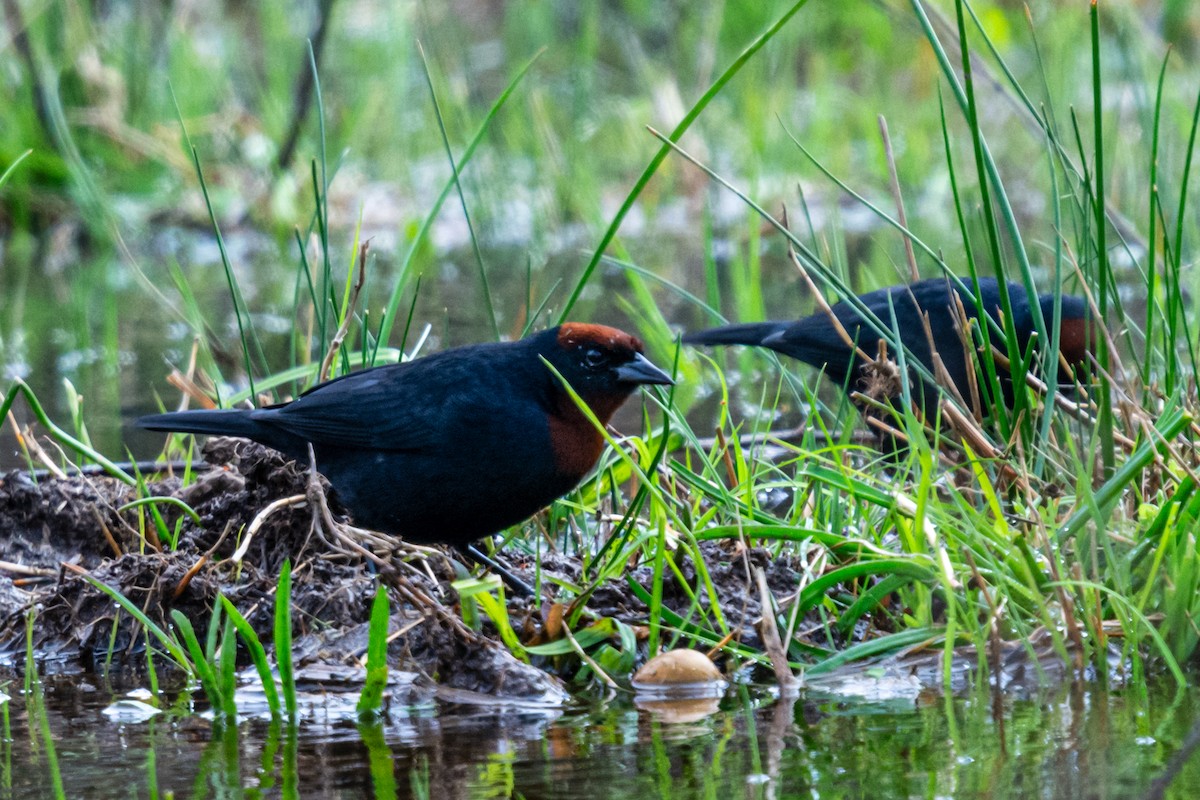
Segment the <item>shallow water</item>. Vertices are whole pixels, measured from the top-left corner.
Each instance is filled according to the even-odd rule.
[[[711,714],[671,723],[623,698],[586,702],[561,711],[446,705],[394,709],[383,726],[363,729],[347,723],[305,723],[289,734],[255,720],[221,732],[193,713],[167,712],[143,723],[115,724],[101,713],[116,695],[95,682],[76,679],[45,684],[45,714],[32,713],[18,681],[5,690],[15,697],[4,706],[5,736],[0,746],[0,798],[53,797],[59,789],[64,797],[300,797],[565,798],[708,797],[712,798],[853,797],[1127,798],[1143,796],[1198,720],[1196,688],[1177,694],[1167,685],[1107,691],[1095,686],[1063,687],[1020,698],[993,698],[986,693],[946,699],[936,694],[875,703],[808,693],[793,704],[775,702],[763,692],[734,688]],[[1199,756],[1186,763],[1164,796],[1190,799],[1200,787]]]

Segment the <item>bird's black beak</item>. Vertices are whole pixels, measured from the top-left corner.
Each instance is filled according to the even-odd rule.
[[[672,378],[666,373],[657,367],[640,353],[635,353],[633,360],[617,367],[616,372],[618,380],[623,383],[667,385],[674,385]]]

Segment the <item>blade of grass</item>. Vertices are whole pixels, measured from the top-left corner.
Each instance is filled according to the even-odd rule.
[[[237,322],[244,363],[251,395],[257,405],[257,394],[254,389],[254,368],[250,351],[250,343],[253,342],[261,364],[266,365],[265,356],[252,324],[249,320],[249,314],[233,270],[200,163],[198,151],[191,141],[186,127],[181,109],[171,87],[172,98],[175,103],[176,112],[200,187],[217,245],[234,309],[234,315]]]
[[[1107,229],[1105,209],[1105,153],[1103,143],[1103,113],[1099,9],[1098,2],[1092,1],[1089,8],[1090,20],[1092,72],[1095,185],[1093,195],[1094,203],[1098,293],[1098,306],[1101,319],[1106,319],[1109,307],[1109,287],[1111,278],[1107,244]],[[1114,426],[1111,388],[1108,381],[1099,381],[1099,412],[1097,425],[1100,437],[1103,478],[1112,477],[1115,461]],[[1110,370],[1110,360],[1107,353],[1108,343],[1106,337],[1100,335],[1096,340],[1096,356],[1103,370]]]
[[[672,131],[668,138],[673,143],[677,142],[691,126],[709,104],[762,47],[766,45],[808,1],[800,0],[785,10],[780,17],[741,52],[704,93]],[[566,320],[617,233],[625,217],[670,151],[670,146],[664,143],[647,165],[624,200],[597,246],[558,317],[560,323]]]
[[[90,575],[81,576],[97,589],[110,597],[137,621],[148,633],[152,635],[168,653],[178,666],[190,675],[195,674],[195,669],[184,650],[175,639],[146,616],[144,612],[116,589]]]
[[[312,39],[306,40],[313,83],[313,95],[316,105],[316,117],[318,122],[320,179],[316,206],[319,237],[322,250],[322,282],[323,290],[327,290],[331,287],[332,262],[330,257],[328,224],[329,216],[328,205],[329,183],[327,151],[327,139],[322,89]],[[319,310],[319,336],[318,341],[323,349],[327,342],[328,326],[328,306],[323,302],[324,292]]]
[[[33,149],[27,149],[13,160],[0,176],[0,188],[2,188],[10,179],[20,164],[33,153]]]
[[[246,645],[260,679],[265,697],[273,719],[278,719],[281,714],[281,705],[274,678],[263,646],[256,632],[246,619],[223,594],[218,597],[227,616]]]
[[[388,679],[387,648],[388,643],[389,601],[386,587],[380,584],[377,588],[370,615],[366,668],[366,679],[356,707],[356,712],[361,722],[380,717],[383,705],[383,695]]]
[[[215,714],[219,718],[224,714],[225,703],[220,693],[220,687],[212,663],[208,660],[190,621],[178,610],[173,610],[170,615],[182,638],[190,656],[190,662],[193,676],[198,680]]]
[[[280,571],[275,601],[273,643],[288,720],[293,723],[297,718],[297,706],[296,683],[292,657],[293,649],[293,641],[291,615],[291,595],[292,573],[290,559],[285,559]]]
[[[226,720],[235,725],[237,720],[236,695],[237,680],[236,669],[236,658],[237,652],[235,628],[232,622],[226,615],[222,614],[221,632],[217,666],[217,681],[222,702],[221,710]]]
[[[18,394],[24,398],[34,416],[48,431],[56,441],[84,457],[104,467],[108,473],[125,483],[132,486],[137,484],[137,480],[109,459],[77,439],[69,433],[52,422],[30,387],[20,378],[16,378],[0,404],[0,422],[6,418]],[[21,431],[14,431],[19,439],[21,435]]]
[[[1153,428],[1157,437],[1151,441],[1144,441],[1113,474],[1092,494],[1092,503],[1082,503],[1060,528],[1057,539],[1061,544],[1080,533],[1089,521],[1095,520],[1099,526],[1104,517],[1097,518],[1097,510],[1103,511],[1119,498],[1120,493],[1135,481],[1142,471],[1166,450],[1165,442],[1172,440],[1192,423],[1192,416],[1186,411],[1178,407],[1166,409]],[[1086,488],[1085,484],[1080,483],[1081,488]]]
[[[500,340],[500,331],[497,321],[486,269],[462,185],[460,169],[455,162],[440,104],[424,49],[419,41],[417,45],[445,153],[451,169],[454,185],[466,223],[479,276],[483,303],[488,314],[494,339]]]
[[[453,175],[443,186],[442,191],[430,207],[412,241],[400,267],[398,279],[390,297],[383,316],[377,341],[378,345],[387,345],[399,309],[400,299],[407,284],[409,274],[416,256],[444,203],[455,186],[455,179]],[[458,161],[458,171],[465,169],[490,127],[494,119],[545,49],[539,51],[520,68],[491,106]]]

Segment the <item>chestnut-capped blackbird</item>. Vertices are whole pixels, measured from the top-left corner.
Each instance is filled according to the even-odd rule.
[[[645,358],[641,341],[626,333],[603,325],[567,323],[514,342],[463,346],[403,363],[362,370],[319,384],[291,402],[250,410],[185,411],[141,417],[136,423],[146,429],[237,436],[256,440],[307,466],[311,442],[318,471],[326,477],[355,524],[416,542],[463,545],[516,524],[574,488],[597,462],[605,440],[579,408],[547,365],[552,365],[604,424],[640,384],[672,384],[672,378]]]
[[[968,375],[973,366],[967,357],[952,292],[960,296],[965,317],[978,320],[975,292],[979,294],[985,313],[995,320],[1000,320],[999,284],[995,278],[979,278],[977,285],[967,278],[965,290],[946,278],[935,278],[873,291],[857,298],[871,312],[885,330],[896,330],[907,351],[906,358],[918,360],[932,376],[936,374],[930,352],[936,350],[956,390],[969,403],[972,397]],[[747,345],[762,346],[823,369],[828,378],[852,391],[858,388],[865,361],[844,341],[826,312],[822,311],[796,321],[777,321],[731,325],[684,335],[684,343],[707,345]],[[1083,298],[1063,295],[1061,299],[1060,352],[1071,367],[1085,364],[1095,336]],[[880,337],[856,307],[842,300],[831,308],[849,336],[867,356],[876,357]],[[1023,285],[1009,281],[1008,290],[1021,353],[1025,353],[1036,326]],[[910,370],[911,397],[921,410],[930,414],[938,391]],[[1038,301],[1047,327],[1053,323],[1054,294],[1040,294]],[[1004,374],[1002,383],[1006,402],[1012,403],[1012,381]],[[883,393],[897,408],[901,393],[899,385]],[[1003,338],[989,330],[990,341],[1005,352]],[[929,333],[920,316],[928,315]],[[973,339],[967,338],[968,346],[974,350]],[[1060,381],[1068,377],[1060,370]]]

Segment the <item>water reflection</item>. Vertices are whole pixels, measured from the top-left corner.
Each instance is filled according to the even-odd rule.
[[[256,721],[222,729],[192,715],[162,714],[141,724],[115,724],[101,714],[113,694],[78,678],[72,683],[49,680],[39,699],[9,685],[0,798],[53,796],[59,781],[65,797],[285,797],[427,797],[624,798],[644,796],[733,798],[832,797],[1136,797],[1143,793],[1183,743],[1196,719],[1197,690],[1174,694],[1162,687],[1114,692],[1071,686],[1002,704],[1003,716],[995,719],[990,695],[869,704],[836,699],[775,701],[768,692],[739,689],[725,697],[718,712],[675,724],[621,701],[574,708],[565,713],[452,707],[400,710],[379,726],[307,724],[297,729]],[[1164,797],[1191,797],[1200,781],[1200,761],[1186,761]]]

